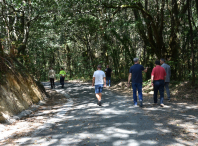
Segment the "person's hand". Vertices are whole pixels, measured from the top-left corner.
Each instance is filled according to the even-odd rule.
[[[129,82],[127,85],[128,89],[130,86]]]
[[[92,88],[94,85],[94,83],[92,83]]]
[[[151,83],[152,86],[155,86],[153,85],[155,84]]]

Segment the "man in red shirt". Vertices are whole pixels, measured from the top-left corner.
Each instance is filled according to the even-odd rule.
[[[155,68],[153,68],[151,75],[151,83],[153,87],[154,85],[154,104],[157,104],[157,94],[159,89],[160,95],[160,106],[163,107],[164,107],[163,101],[164,97],[164,83],[166,82],[164,82],[166,78],[166,72],[164,68],[160,66],[160,61],[156,60],[155,63]]]

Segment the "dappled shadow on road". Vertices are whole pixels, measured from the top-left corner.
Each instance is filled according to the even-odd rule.
[[[198,145],[198,114],[197,116],[198,110],[198,105],[188,104],[190,103],[185,103],[169,102],[165,101],[165,107],[155,106],[151,106],[147,104],[146,105],[143,109],[145,110],[146,114],[150,116],[156,123],[160,125],[164,125],[171,133],[172,137],[178,141],[179,142],[185,145]],[[153,102],[153,100],[150,101]]]
[[[93,146],[97,145],[112,146],[118,146],[123,145],[130,146],[134,145],[141,146],[149,145],[153,146],[160,145],[188,145],[183,141],[178,139],[173,135],[176,130],[183,129],[176,125],[171,125],[168,115],[168,113],[166,118],[160,118],[167,112],[169,112],[168,108],[151,107],[149,104],[146,104],[143,111],[141,108],[132,106],[131,97],[126,96],[117,94],[105,89],[103,92],[102,103],[103,103],[101,107],[97,105],[97,101],[95,97],[94,90],[89,84],[79,85],[81,84],[67,84],[64,89],[70,94],[72,99],[74,103],[73,108],[67,112],[64,118],[61,122],[56,122],[50,127],[45,128],[43,131],[37,134],[30,137],[25,137],[15,141],[23,145],[49,145],[47,146],[56,145],[73,145],[81,146],[86,145]],[[179,134],[181,137],[181,133],[176,133]],[[170,111],[174,113],[174,110]]]

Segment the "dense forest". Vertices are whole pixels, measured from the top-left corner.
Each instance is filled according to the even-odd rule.
[[[14,60],[19,61],[37,80],[48,80],[47,76],[49,67],[53,67],[58,74],[60,67],[64,67],[67,73],[67,78],[74,79],[90,79],[98,64],[103,64],[103,69],[108,63],[113,70],[115,79],[127,79],[129,68],[133,63],[133,58],[140,57],[140,63],[144,66],[148,66],[149,70],[144,76],[144,80],[150,79],[150,74],[156,59],[165,58],[171,67],[172,75],[172,80],[180,80],[191,81],[191,85],[195,85],[198,74],[198,0],[124,0],[120,1],[116,0],[111,1],[105,0],[6,0],[0,0],[0,76],[4,71],[3,63],[9,66],[20,67]]]

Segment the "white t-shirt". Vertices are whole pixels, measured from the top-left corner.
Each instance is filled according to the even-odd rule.
[[[95,85],[104,84],[104,82],[103,78],[106,77],[104,71],[100,70],[98,70],[94,72],[93,77],[95,77]]]

